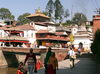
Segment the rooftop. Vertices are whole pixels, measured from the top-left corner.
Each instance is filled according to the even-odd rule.
[[[47,16],[40,11],[40,9],[38,9],[35,14],[30,14],[32,15],[27,16],[28,18],[33,17],[37,17],[38,16],[46,18],[51,18]]]

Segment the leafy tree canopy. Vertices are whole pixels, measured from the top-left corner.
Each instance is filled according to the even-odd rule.
[[[49,17],[53,17],[52,16],[54,9],[54,2],[51,0],[49,0],[46,6],[46,12],[47,12]]]
[[[63,26],[67,26],[72,25],[72,21],[71,20],[67,20],[64,24],[63,22]]]
[[[60,1],[61,0],[49,0],[46,7],[46,11],[48,16],[52,18],[50,19],[54,21],[57,23],[62,23],[63,20],[69,16],[69,13],[68,8],[66,11],[64,8]]]
[[[14,20],[14,15],[12,15],[10,11],[8,10],[10,9],[4,8],[0,8],[0,19],[5,20]]]
[[[96,57],[96,61],[100,63],[100,42],[99,44],[100,40],[100,29],[98,29],[95,33],[93,42],[91,46],[91,50]]]
[[[25,13],[21,15],[20,15],[17,20],[18,20],[19,24],[22,25],[30,22],[31,21],[27,18],[26,17],[31,14],[29,13]]]
[[[82,25],[83,24],[87,21],[87,17],[82,13],[75,13],[74,17],[72,19],[73,23],[78,25]]]
[[[64,9],[60,1],[58,0],[56,0],[54,4],[55,6],[55,20],[60,19],[62,19],[62,15],[64,14]]]
[[[48,12],[44,11],[42,13],[47,16],[48,16]]]

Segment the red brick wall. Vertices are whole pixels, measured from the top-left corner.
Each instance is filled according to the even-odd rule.
[[[93,18],[93,32],[94,32],[98,29],[100,29],[100,15],[95,15]]]

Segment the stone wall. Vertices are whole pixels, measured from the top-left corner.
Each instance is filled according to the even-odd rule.
[[[18,66],[19,61],[20,62],[24,62],[26,55],[26,53],[22,54],[24,53],[19,53],[9,52],[5,51],[7,52],[2,52],[2,50],[0,50],[0,67],[3,66],[7,66],[5,67],[10,66]],[[64,60],[65,56],[66,58],[67,53],[66,49],[52,49],[52,52],[55,52],[56,56],[58,60],[59,61]],[[36,49],[39,51],[37,51],[34,49],[35,52],[33,52],[37,54],[37,59],[40,58],[42,62],[43,63],[44,63],[44,59],[46,55],[47,49],[39,49],[41,50]],[[18,52],[18,47],[17,50]],[[28,49],[27,51],[29,51]],[[7,51],[7,48],[6,49]],[[13,49],[14,51],[14,48]],[[16,50],[16,49],[15,48],[15,50]],[[22,49],[21,48],[21,50],[22,50]],[[23,50],[24,50],[24,49],[23,48]]]
[[[8,65],[8,64],[2,51],[1,49],[0,52],[0,67],[7,67]]]

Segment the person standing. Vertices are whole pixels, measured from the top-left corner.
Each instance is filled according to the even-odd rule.
[[[70,63],[70,68],[74,68],[74,62],[76,58],[76,55],[72,47],[71,47],[69,51],[68,52]]]
[[[24,64],[25,65],[27,61],[29,74],[33,74],[33,68],[35,73],[36,71],[37,73],[36,66],[36,56],[33,52],[33,49],[31,48],[29,53],[27,54],[25,59]]]
[[[49,59],[48,64],[47,74],[56,74],[56,68],[58,71],[58,61],[56,57],[55,58],[55,53],[52,53],[52,54]]]
[[[52,53],[51,50],[52,50],[50,46],[48,49],[47,55],[46,53],[46,58],[44,60],[45,72],[45,74],[47,73],[48,63],[50,57]]]

